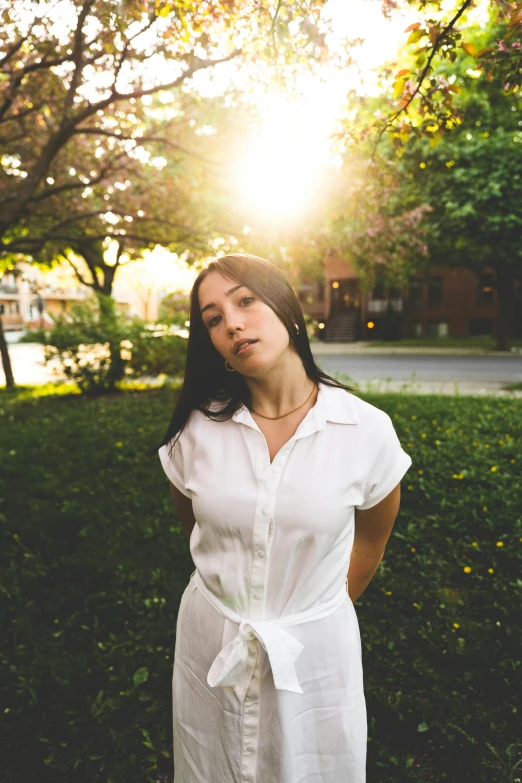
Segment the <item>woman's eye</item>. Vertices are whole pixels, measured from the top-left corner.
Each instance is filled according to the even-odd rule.
[[[221,317],[219,316],[213,316],[208,322],[208,326],[211,327],[215,325],[217,323],[215,319]],[[240,300],[240,304],[244,302],[246,300],[250,300],[252,301],[256,298],[252,296],[243,296]],[[251,303],[248,301],[246,306]]]

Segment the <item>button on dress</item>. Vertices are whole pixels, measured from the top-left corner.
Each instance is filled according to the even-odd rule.
[[[411,466],[411,458],[403,451],[388,414],[342,389],[320,382],[316,401],[288,442],[279,450],[272,463],[264,435],[244,405],[227,421],[218,423],[195,409],[170,454],[170,443],[160,448],[158,457],[170,481],[191,500],[196,521],[190,539],[190,550],[196,568],[181,598],[177,621],[173,676],[174,783],[365,783],[367,728],[360,634],[356,612],[347,590],[347,575],[353,542],[355,509],[370,509],[390,493]]]

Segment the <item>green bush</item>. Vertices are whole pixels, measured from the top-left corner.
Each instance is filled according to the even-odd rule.
[[[44,343],[46,338],[46,333],[45,329],[38,328],[33,330],[28,330],[18,339],[18,343]]]
[[[87,302],[75,304],[67,315],[57,316],[54,329],[35,332],[36,341],[44,343],[44,354],[46,363],[53,362],[53,371],[59,380],[76,382],[81,392],[90,395],[114,391],[125,377],[132,377],[165,375],[175,377],[183,373],[186,360],[187,340],[175,334],[166,333],[161,325],[152,325],[140,319],[129,321],[117,312],[115,304],[111,298],[98,296]]]
[[[157,376],[162,374],[173,377],[182,375],[185,371],[187,348],[187,340],[175,334],[160,334],[139,326],[129,333],[130,346],[128,346],[130,355],[127,365],[127,373],[136,377],[143,376]]]
[[[125,372],[125,360],[122,355],[122,343],[128,339],[129,325],[125,318],[118,313],[113,298],[98,294],[90,300],[73,304],[70,313],[55,316],[55,326],[50,330],[46,330],[43,335],[45,363],[53,363],[53,372],[59,379],[76,382],[82,393],[93,395],[113,391],[117,383],[123,379]]]
[[[190,307],[188,294],[182,291],[174,291],[163,298],[160,303],[159,310],[159,319],[162,323],[175,325],[183,328],[190,317]]]

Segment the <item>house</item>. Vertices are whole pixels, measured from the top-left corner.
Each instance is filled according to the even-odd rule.
[[[40,328],[52,328],[55,316],[69,311],[74,303],[85,301],[92,293],[92,289],[79,283],[74,275],[68,268],[61,266],[48,270],[43,270],[25,262],[19,262],[14,271],[6,272],[0,279],[0,314],[4,331],[13,331],[34,330]],[[121,311],[128,314],[130,303],[126,297],[115,297]]]
[[[0,315],[2,318],[3,329],[6,331],[15,330],[19,330],[24,328],[21,309],[20,296],[20,286],[15,275],[11,272],[8,272],[0,278]]]
[[[394,340],[415,337],[447,337],[496,335],[498,313],[498,295],[493,285],[495,278],[494,270],[486,267],[480,279],[470,269],[442,267],[430,264],[428,276],[415,275],[405,287],[386,290],[378,283],[369,294],[362,290],[356,270],[337,250],[329,250],[324,259],[324,281],[300,286],[298,295],[303,311],[323,324],[320,336],[327,342],[348,341]],[[513,337],[522,337],[522,287],[518,281],[515,292],[516,301]]]

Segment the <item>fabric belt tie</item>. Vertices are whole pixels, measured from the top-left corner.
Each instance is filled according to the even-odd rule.
[[[236,637],[222,649],[213,662],[207,676],[207,683],[212,687],[232,687],[242,703],[252,678],[258,655],[257,639],[267,653],[271,668],[276,689],[302,694],[303,691],[299,683],[295,669],[295,663],[305,646],[284,629],[284,628],[323,618],[333,613],[349,598],[346,580],[341,590],[333,598],[306,611],[272,620],[256,620],[243,618],[227,606],[208,589],[197,570],[192,575],[198,588],[213,607],[223,616],[240,626]],[[248,656],[252,648],[256,655]]]

